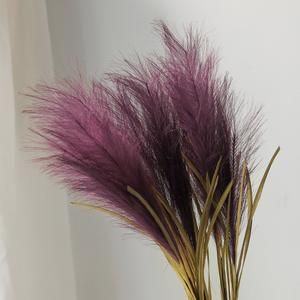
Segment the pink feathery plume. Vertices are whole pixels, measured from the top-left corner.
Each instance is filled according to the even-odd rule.
[[[225,223],[227,208],[230,204],[230,238],[232,246],[232,255],[235,256],[234,249],[236,238],[236,224],[239,189],[243,162],[247,162],[249,174],[255,167],[254,155],[257,149],[262,117],[259,109],[254,109],[243,115],[243,102],[239,102],[236,95],[231,87],[231,81],[227,75],[223,76],[218,75],[217,66],[217,58],[214,52],[208,48],[206,40],[198,35],[191,29],[184,40],[178,40],[164,23],[158,23],[158,29],[164,41],[166,53],[165,57],[159,57],[156,61],[151,63],[161,75],[165,91],[169,96],[177,115],[179,125],[183,132],[183,149],[185,154],[192,162],[203,177],[207,175],[211,178],[218,162],[221,157],[221,164],[219,182],[216,193],[217,200],[232,179],[234,184],[229,198],[221,213]],[[200,183],[200,203],[205,199],[206,193]],[[242,207],[246,206],[244,197]]]
[[[25,111],[33,121],[33,134],[36,138],[33,148],[38,150],[36,159],[46,171],[73,192],[80,196],[84,205],[102,210],[116,217],[127,226],[153,240],[162,250],[168,261],[179,276],[190,300],[212,299],[210,279],[210,239],[214,238],[222,299],[237,300],[241,277],[250,241],[253,219],[267,176],[279,149],[275,152],[259,184],[257,191],[253,193],[250,175],[256,166],[254,155],[257,149],[261,122],[260,109],[252,109],[244,113],[243,104],[234,93],[229,76],[218,75],[216,54],[208,48],[206,40],[190,29],[183,40],[178,39],[162,21],[156,25],[164,43],[165,53],[134,62],[126,61],[123,71],[108,74],[104,81],[65,80],[53,85],[41,84],[32,89],[30,95],[32,102]],[[245,229],[242,235],[242,220],[245,214]],[[243,235],[243,243],[239,242]]]
[[[156,201],[154,197],[152,188],[154,181],[152,170],[148,169],[141,152],[141,146],[135,137],[117,117],[112,98],[100,84],[94,83],[89,85],[80,81],[73,80],[64,82],[56,86],[38,85],[29,96],[33,99],[32,105],[25,112],[30,115],[34,122],[33,132],[38,138],[35,148],[43,151],[44,155],[38,159],[42,164],[46,171],[55,177],[72,191],[78,193],[86,200],[96,205],[114,212],[130,221],[130,227],[144,233],[167,250],[172,252],[159,227],[147,209],[132,195],[126,189],[130,186],[140,193],[159,214]]]
[[[252,156],[256,149],[256,140],[260,122],[259,110],[255,111],[244,118],[242,127],[237,119],[240,106],[236,104],[237,97],[231,89],[228,76],[221,77],[217,74],[215,54],[205,49],[205,41],[191,31],[187,35],[184,41],[179,41],[162,22],[158,27],[164,42],[166,52],[165,56],[157,56],[133,63],[126,61],[127,66],[123,72],[110,74],[104,82],[85,83],[81,80],[67,80],[55,86],[39,85],[30,93],[34,103],[26,111],[34,121],[34,132],[39,138],[39,144],[46,151],[44,156],[39,159],[49,173],[55,176],[71,190],[81,194],[84,199],[91,201],[96,205],[113,211],[130,222],[130,226],[145,234],[177,258],[176,249],[171,240],[176,238],[177,226],[162,206],[161,198],[169,205],[183,228],[192,248],[196,248],[197,234],[195,228],[195,205],[204,208],[207,191],[201,182],[197,181],[188,164],[192,164],[203,178],[212,178],[219,160],[221,164],[219,178],[214,200],[210,214],[213,215],[219,199],[230,182],[234,182],[233,188],[221,211],[215,226],[215,238],[224,233],[228,205],[230,209],[229,233],[231,246],[231,256],[235,257],[236,224],[239,187],[243,161],[252,164]],[[241,206],[246,206],[244,198]]]

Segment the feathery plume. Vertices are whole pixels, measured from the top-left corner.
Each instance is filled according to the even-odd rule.
[[[253,217],[272,163],[279,150],[272,157],[256,193],[252,191],[251,177],[255,164],[253,156],[257,148],[257,142],[261,121],[260,109],[251,111],[239,121],[243,102],[239,102],[231,87],[228,75],[220,76],[217,71],[217,59],[215,53],[209,49],[205,40],[192,30],[187,33],[185,39],[180,41],[162,21],[157,26],[165,45],[165,55],[152,57],[136,63],[126,61],[126,68],[123,72],[109,74],[106,80],[87,83],[82,80],[67,80],[53,86],[42,84],[33,89],[29,96],[34,100],[26,111],[34,121],[33,133],[39,138],[35,147],[44,153],[37,159],[47,171],[74,192],[86,199],[82,205],[102,210],[114,216],[131,228],[149,237],[160,247],[170,264],[179,276],[190,300],[212,299],[209,265],[209,242],[214,236],[220,277],[220,292],[223,299],[237,300],[241,277],[250,240]],[[240,244],[243,217],[246,223],[242,243]]]

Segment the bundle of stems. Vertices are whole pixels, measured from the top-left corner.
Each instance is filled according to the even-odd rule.
[[[195,213],[194,220],[200,220],[195,222],[195,237],[197,242],[195,251],[192,247],[180,223],[176,222],[179,235],[174,232],[169,233],[171,237],[175,240],[176,246],[177,259],[175,260],[167,253],[164,252],[170,264],[174,269],[183,283],[188,299],[194,300],[205,299],[213,299],[210,274],[211,274],[209,241],[214,238],[219,279],[220,294],[222,300],[237,300],[244,266],[250,241],[254,214],[261,196],[263,188],[272,164],[280,149],[278,148],[274,154],[268,165],[255,195],[253,194],[251,182],[246,164],[244,164],[240,188],[240,194],[238,202],[236,227],[237,235],[235,246],[236,257],[233,259],[231,252],[229,241],[230,221],[229,223],[230,207],[230,203],[227,204],[227,215],[226,220],[223,224],[224,236],[214,236],[214,226],[219,216],[220,212],[232,190],[233,182],[230,182],[219,199],[211,218],[210,213],[213,203],[214,195],[219,178],[218,173],[220,164],[217,165],[215,172],[211,180],[206,180],[199,175],[199,173],[189,161],[188,164],[195,176],[204,184],[207,191],[207,196],[203,210],[199,207],[193,212]],[[247,217],[245,230],[241,233],[242,209],[242,200],[244,188],[246,190],[247,206]],[[176,219],[176,214],[163,198],[162,200],[166,209],[165,214],[165,218]],[[190,249],[186,252],[184,249]]]
[[[34,121],[32,131],[37,138],[31,146],[38,151],[37,159],[45,170],[85,200],[74,204],[102,211],[119,220],[129,228],[146,236],[157,244],[179,277],[190,300],[210,300],[214,298],[210,274],[218,272],[221,300],[237,300],[243,271],[251,236],[253,220],[269,171],[279,149],[275,151],[254,194],[251,179],[256,165],[253,158],[261,125],[260,109],[253,109],[242,114],[243,102],[237,103],[237,95],[232,91],[229,76],[218,76],[216,54],[207,47],[207,41],[193,30],[188,31],[184,40],[180,41],[162,21],[157,26],[164,42],[166,52],[164,56],[157,55],[143,61],[139,58],[136,64],[126,61],[127,67],[120,72],[108,74],[106,80],[88,83],[81,80],[67,80],[55,85],[40,84],[28,94],[33,101],[25,111]],[[212,270],[212,245],[215,246],[216,270]]]

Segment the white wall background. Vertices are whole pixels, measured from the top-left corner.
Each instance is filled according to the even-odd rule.
[[[21,112],[24,107],[25,99],[20,93],[41,79],[48,80],[53,77],[52,55],[50,45],[46,6],[44,1],[38,0],[0,0],[0,172],[0,300],[76,300],[76,295],[70,235],[66,193],[60,190],[36,168],[32,164],[30,155],[24,152],[24,140],[29,124],[23,117]]]
[[[103,72],[110,70],[121,56],[133,55],[135,51],[145,54],[160,49],[159,41],[152,32],[151,21],[161,18],[180,31],[183,25],[193,24],[204,31],[219,50],[223,69],[229,71],[233,77],[235,86],[249,100],[263,105],[266,118],[265,133],[260,156],[265,163],[279,143],[282,147],[282,151],[272,170],[255,222],[253,239],[244,275],[240,298],[244,300],[256,299],[291,300],[299,299],[300,291],[300,207],[298,187],[300,164],[299,153],[300,101],[300,3],[295,0],[251,0],[246,1],[236,0],[121,0],[46,0],[55,74],[58,78],[73,74],[79,65],[90,76],[102,77]],[[146,241],[140,240],[119,229],[106,217],[90,211],[77,208],[70,208],[71,235],[78,300],[104,300],[165,299],[180,300],[185,299],[179,283],[158,251]],[[32,293],[32,300],[59,299],[75,299],[72,282],[68,281],[69,294],[56,284],[56,294],[48,299],[49,286],[45,286],[45,297]],[[49,242],[49,246],[56,242],[61,247],[68,227],[59,214],[65,232],[56,240],[53,233],[58,232],[58,226],[46,228],[52,238]],[[59,276],[63,284],[67,277],[61,276],[61,270],[51,264],[52,273],[46,273],[55,285],[53,277]],[[60,264],[67,254],[65,245],[62,249],[55,249]],[[30,237],[33,245],[44,241],[40,232]],[[38,263],[31,256],[31,263],[39,266],[44,262],[37,256]],[[68,275],[72,266],[68,263],[63,268]],[[31,271],[41,275],[42,266]],[[38,184],[46,184],[49,191],[49,185],[42,180]],[[35,210],[45,210],[42,205]],[[23,40],[17,45],[22,49]],[[39,226],[42,221],[36,221]]]

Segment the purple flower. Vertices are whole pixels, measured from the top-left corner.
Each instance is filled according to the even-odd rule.
[[[164,42],[166,52],[164,56],[157,56],[133,63],[126,61],[126,71],[111,74],[102,82],[85,83],[81,80],[67,80],[55,86],[39,85],[30,93],[34,103],[26,110],[35,122],[33,131],[39,138],[38,147],[45,151],[43,156],[39,158],[46,170],[57,178],[71,190],[78,193],[96,205],[116,212],[130,221],[130,227],[134,228],[150,237],[177,259],[176,245],[172,245],[172,240],[176,240],[180,232],[177,225],[163,205],[167,203],[182,226],[192,248],[196,248],[196,231],[197,213],[195,207],[204,207],[208,191],[191,170],[189,163],[193,165],[204,180],[211,179],[219,160],[221,159],[219,178],[211,211],[212,216],[222,194],[230,182],[234,182],[232,192],[226,201],[215,226],[215,238],[224,234],[224,225],[228,205],[230,205],[230,238],[232,257],[235,258],[236,216],[242,165],[243,161],[252,166],[252,156],[256,149],[257,132],[260,126],[260,117],[259,110],[253,110],[239,121],[242,103],[236,104],[237,98],[231,88],[228,76],[218,76],[216,55],[211,51],[207,51],[207,42],[192,31],[187,33],[185,40],[180,41],[173,35],[165,24],[160,23],[158,27]],[[132,188],[139,196],[129,192],[127,188]]]

